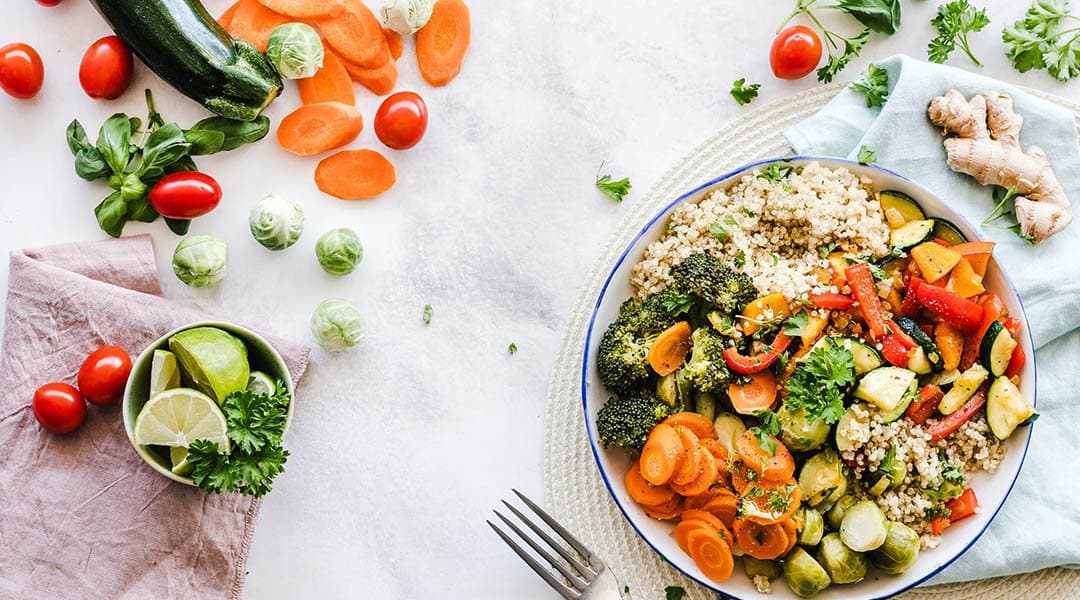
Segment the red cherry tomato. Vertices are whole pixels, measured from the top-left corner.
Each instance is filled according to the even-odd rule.
[[[39,424],[45,429],[53,433],[62,434],[68,433],[78,428],[83,422],[86,412],[86,404],[78,389],[68,384],[62,383],[49,383],[38,388],[33,395],[32,410]]]
[[[102,38],[93,43],[84,54],[79,69],[79,81],[86,94],[92,98],[101,99],[115,99],[126,91],[132,81],[133,63],[132,53],[120,38],[114,35]]]
[[[421,140],[427,128],[428,116],[426,104],[418,94],[406,91],[393,94],[383,101],[376,113],[374,123],[375,132],[380,141],[390,148],[401,150],[412,148]]]
[[[30,46],[24,43],[13,43],[0,47],[0,88],[13,97],[21,99],[28,99],[34,97],[42,87],[44,76],[44,68],[40,55]]]
[[[815,70],[822,56],[823,51],[821,41],[817,33],[811,28],[801,25],[796,25],[785,29],[778,34],[771,47],[770,54],[770,65],[775,76],[782,79],[797,79],[805,76]]]
[[[47,7],[54,7],[61,3],[62,0],[36,0],[37,4]]]
[[[96,405],[107,405],[112,404],[119,400],[123,392],[132,367],[131,357],[121,348],[112,345],[103,347],[88,356],[79,369],[77,380],[79,389],[88,401]]]
[[[157,212],[165,217],[177,219],[190,219],[202,216],[213,210],[220,202],[222,195],[221,187],[213,178],[204,173],[193,171],[185,171],[171,174],[164,177],[151,188],[148,198],[150,203]]]

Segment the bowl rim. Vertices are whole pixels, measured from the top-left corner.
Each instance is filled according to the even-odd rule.
[[[283,433],[287,431],[292,419],[295,405],[295,393],[294,386],[288,365],[274,346],[265,337],[251,329],[231,322],[216,320],[202,320],[176,327],[160,336],[146,346],[133,363],[133,367],[126,383],[121,409],[126,434],[132,447],[145,463],[165,477],[186,485],[196,486],[191,477],[178,475],[166,468],[144,447],[135,442],[133,433],[134,427],[133,417],[129,417],[129,409],[133,401],[132,384],[135,378],[137,370],[135,366],[151,359],[152,352],[157,349],[171,337],[180,332],[199,327],[214,327],[225,330],[231,334],[251,337],[266,347],[269,351],[268,358],[279,366],[285,375],[284,380],[290,400],[286,413],[286,420]]]
[[[677,571],[706,588],[737,600],[747,600],[719,588],[717,583],[704,579],[686,571],[666,556],[635,523],[618,497],[601,461],[599,444],[589,426],[588,378],[591,354],[590,350],[598,313],[615,275],[642,238],[648,234],[659,220],[667,216],[676,206],[703,191],[758,167],[779,162],[806,162],[815,161],[871,169],[899,178],[925,194],[948,206],[938,195],[919,183],[897,172],[873,163],[861,163],[847,158],[807,155],[793,155],[786,157],[767,158],[741,165],[682,194],[655,213],[627,244],[613,265],[601,288],[589,318],[583,352],[580,385],[582,407],[589,444],[598,471],[610,496],[629,525],[651,550]],[[918,586],[937,575],[966,553],[985,532],[1001,510],[1014,487],[1024,464],[1029,447],[1033,430],[1029,426],[1020,460],[1006,491],[984,525],[962,549],[923,577],[898,589],[876,596],[867,596],[867,600],[882,600],[893,597]],[[1022,298],[1005,269],[998,267],[1000,273],[1020,305],[1023,326],[1031,348],[1035,347]],[[1037,361],[1034,355],[1029,357],[1033,383],[1032,407],[1037,407]],[[971,231],[977,231],[961,213],[954,212],[950,219],[959,221]]]

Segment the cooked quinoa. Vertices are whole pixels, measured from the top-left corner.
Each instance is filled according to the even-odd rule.
[[[795,169],[780,181],[774,182],[759,176],[761,169],[743,176],[728,189],[715,191],[697,203],[684,203],[673,210],[664,235],[647,247],[632,274],[631,282],[639,299],[665,289],[671,282],[670,268],[692,254],[707,252],[743,267],[758,289],[782,293],[791,301],[811,292],[836,291],[818,276],[828,268],[828,261],[818,252],[819,248],[831,249],[859,256],[886,254],[889,231],[869,178],[860,178],[844,168],[830,169],[813,161]]]

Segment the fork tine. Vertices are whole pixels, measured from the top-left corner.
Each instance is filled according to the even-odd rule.
[[[549,515],[534,502],[517,490],[512,488],[512,491],[550,527],[577,551],[589,561],[591,567],[595,570],[599,570],[603,565],[602,561],[597,557],[553,518]]]
[[[567,581],[576,589],[584,589],[588,584],[588,580],[583,579],[584,572],[580,575],[573,573],[562,564],[549,552],[545,549],[531,537],[526,534],[514,523],[498,511],[494,513],[538,554],[547,561],[553,567],[560,572]]]
[[[575,600],[580,598],[581,594],[556,578],[550,571],[545,568],[533,557],[497,526],[489,520],[487,520],[488,525],[495,531],[504,542],[508,544],[517,555],[523,560],[543,579],[556,591],[561,595],[568,600]]]
[[[583,566],[575,556],[565,549],[563,545],[557,542],[541,528],[523,514],[514,506],[503,500],[503,504],[510,510],[523,522],[539,536],[572,566],[586,581],[592,581],[598,574],[584,564]]]

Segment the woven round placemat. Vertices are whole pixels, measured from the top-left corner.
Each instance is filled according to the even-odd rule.
[[[593,266],[567,321],[567,328],[549,386],[546,411],[543,471],[546,503],[556,516],[609,564],[637,598],[664,598],[664,587],[678,584],[687,590],[689,599],[704,599],[716,596],[669,566],[640,539],[622,516],[601,480],[589,446],[583,421],[580,393],[580,367],[589,315],[610,267],[643,224],[673,198],[707,180],[753,160],[791,154],[782,133],[791,126],[815,112],[847,84],[839,83],[815,88],[757,108],[726,125],[674,165],[644,196],[640,197],[611,236],[603,252]],[[1039,598],[1045,600],[1080,597],[1080,571],[1056,568],[1028,574],[923,588],[902,594],[902,600],[926,600],[943,595],[951,599]],[[1080,123],[1080,104],[1034,90],[1026,91],[1072,110]]]

